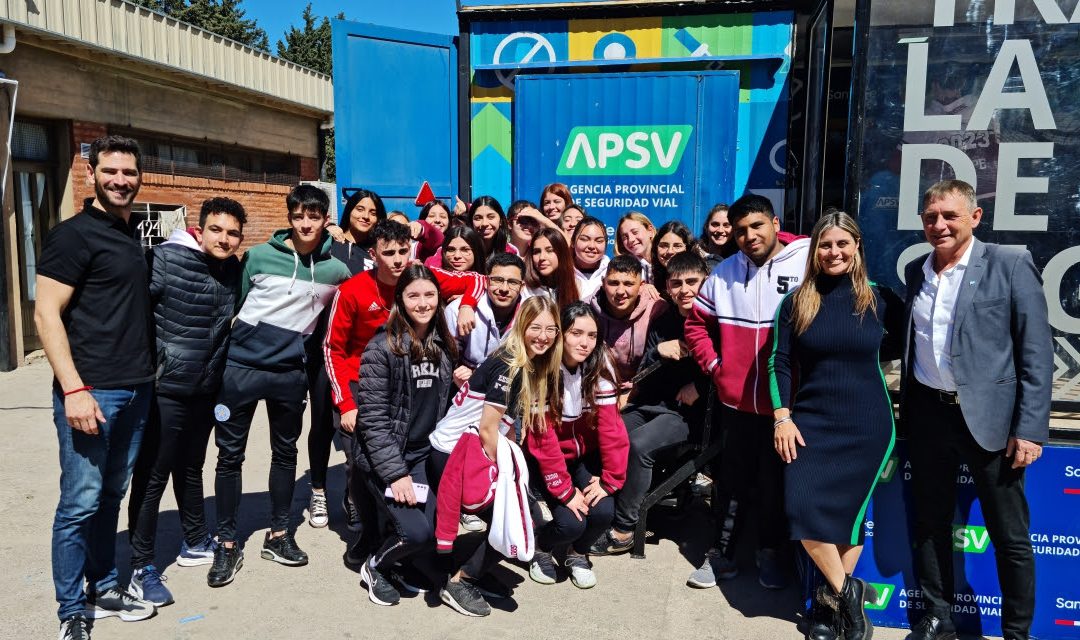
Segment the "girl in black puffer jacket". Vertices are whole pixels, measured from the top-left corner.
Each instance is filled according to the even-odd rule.
[[[426,551],[434,551],[435,495],[428,495],[427,459],[430,448],[428,437],[442,416],[452,377],[452,364],[456,358],[456,348],[446,326],[437,280],[426,267],[414,265],[407,268],[400,278],[387,324],[369,342],[362,356],[359,383],[359,407],[355,459],[370,491],[394,530],[362,567],[361,575],[373,604],[395,605],[401,596],[386,577],[394,564]]]

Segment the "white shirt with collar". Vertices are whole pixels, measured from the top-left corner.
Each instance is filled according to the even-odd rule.
[[[912,311],[912,319],[914,327],[914,354],[913,371],[916,379],[925,386],[954,393],[957,389],[952,369],[952,332],[956,301],[963,285],[968,264],[975,243],[973,238],[958,263],[938,274],[934,269],[934,252],[930,253],[922,267],[924,279],[921,288],[914,301]]]

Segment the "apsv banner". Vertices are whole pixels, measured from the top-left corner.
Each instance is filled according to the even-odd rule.
[[[1038,462],[1027,470],[1026,489],[1031,515],[1031,537],[1036,563],[1036,610],[1031,635],[1044,640],[1080,639],[1080,527],[1080,447],[1047,446]],[[885,466],[867,514],[865,547],[856,574],[876,587],[877,599],[865,607],[875,625],[905,628],[919,621],[926,611],[912,566],[911,525],[909,482],[911,473],[904,441],[898,441],[894,455]],[[959,628],[964,632],[992,636],[1001,635],[1002,596],[998,583],[994,550],[976,495],[972,477],[964,466],[957,475],[957,508],[954,518],[952,545],[954,553],[955,600],[952,615]]]

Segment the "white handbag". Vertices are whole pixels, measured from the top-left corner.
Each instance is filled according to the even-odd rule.
[[[499,472],[496,484],[492,521],[489,531],[488,540],[492,547],[508,558],[529,562],[533,557],[535,550],[535,536],[529,507],[527,490],[529,475],[524,456],[519,446],[500,434],[497,451],[497,460]]]

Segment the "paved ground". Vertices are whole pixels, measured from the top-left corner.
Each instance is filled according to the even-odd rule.
[[[647,545],[648,559],[598,558],[594,566],[600,582],[593,590],[579,591],[566,581],[550,587],[533,584],[521,568],[502,566],[499,576],[516,587],[515,595],[486,619],[466,619],[430,597],[405,599],[398,607],[384,608],[369,603],[356,575],[341,560],[347,530],[333,527],[341,521],[340,492],[331,491],[332,528],[317,530],[300,523],[296,539],[312,558],[307,568],[287,568],[258,558],[268,512],[266,485],[269,455],[265,416],[257,416],[244,471],[245,496],[241,509],[241,536],[248,536],[245,566],[231,586],[211,591],[205,584],[205,568],[179,568],[172,562],[179,545],[179,526],[171,492],[165,496],[160,525],[158,567],[164,567],[177,602],[160,610],[152,620],[127,624],[114,619],[98,622],[95,638],[122,638],[278,638],[293,637],[352,638],[609,638],[777,639],[802,637],[796,626],[799,595],[794,587],[782,592],[763,592],[750,566],[740,577],[711,590],[689,590],[683,583],[703,552],[707,533],[700,512],[678,521],[656,521],[658,543]],[[50,370],[43,361],[0,375],[0,410],[5,437],[0,438],[0,551],[7,577],[0,580],[0,599],[8,603],[0,628],[0,638],[53,638],[56,630],[49,546],[51,522],[58,494],[59,473],[49,397]],[[307,479],[301,476],[292,512],[299,523],[306,503]],[[342,486],[344,455],[334,453],[331,486]],[[121,576],[127,576],[127,532],[117,537]],[[908,634],[900,629],[877,629],[878,640],[900,640]],[[302,445],[299,470],[306,471],[306,453]],[[207,475],[207,494],[213,493],[212,475]],[[213,445],[207,468],[213,469]]]

